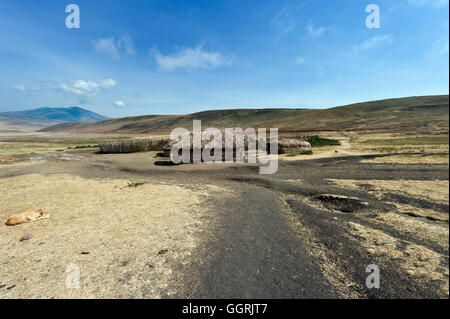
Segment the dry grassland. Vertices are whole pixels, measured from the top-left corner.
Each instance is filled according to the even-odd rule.
[[[381,231],[370,228],[357,223],[349,222],[348,227],[349,236],[353,237],[366,249],[368,253],[387,258],[398,259],[403,268],[408,275],[416,277],[425,281],[430,280],[439,280],[441,283],[441,288],[443,293],[448,296],[449,294],[449,269],[443,266],[441,261],[446,257],[427,248],[416,244],[408,244],[403,251],[399,249],[399,241],[395,238]]]
[[[11,288],[2,297],[12,298],[160,298],[162,292],[170,296],[173,292],[170,284],[173,265],[181,266],[189,261],[189,256],[198,243],[198,237],[202,230],[201,203],[212,189],[205,185],[201,191],[174,185],[161,185],[141,184],[137,187],[129,187],[130,180],[92,180],[66,175],[24,175],[0,180],[0,220],[6,221],[8,216],[32,210],[41,209],[52,218],[13,227],[0,224],[0,284]],[[70,263],[80,266],[82,289],[66,289],[66,268]],[[33,235],[31,239],[20,242],[20,238],[28,234]]]
[[[359,190],[363,188],[364,186],[369,185],[372,192],[377,194],[381,197],[384,192],[390,192],[406,194],[412,196],[425,199],[448,204],[449,200],[449,181],[436,180],[434,181],[406,180],[363,180],[329,179],[328,181],[340,187],[345,188]]]

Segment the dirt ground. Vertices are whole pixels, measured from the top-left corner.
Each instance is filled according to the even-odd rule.
[[[186,263],[199,240],[192,235],[204,226],[199,214],[204,197],[217,190],[206,185],[195,190],[175,185],[147,184],[136,186],[125,180],[95,180],[63,174],[49,175],[31,174],[0,179],[0,191],[3,205],[7,204],[8,210],[1,210],[0,219],[5,221],[9,214],[19,214],[32,207],[38,207],[52,216],[42,221],[10,227],[4,227],[0,241],[2,260],[2,282],[14,284],[21,288],[6,290],[13,297],[28,298],[80,297],[86,298],[109,297],[158,298],[161,290],[166,290],[168,295],[173,294],[170,289],[171,269],[166,264],[169,259],[180,264]],[[78,265],[82,270],[82,280],[85,284],[83,290],[68,290],[65,283],[66,269],[71,264]],[[139,277],[131,276],[132,269],[139,270]],[[20,241],[25,235],[33,235],[28,241]],[[162,253],[166,248],[168,253]]]
[[[0,223],[0,298],[354,298],[449,298],[448,236],[449,184],[448,162],[403,162],[403,151],[397,149],[393,152],[377,151],[378,141],[395,139],[394,148],[412,147],[407,135],[338,132],[328,135],[342,140],[342,146],[316,149],[314,155],[282,156],[277,174],[260,176],[258,166],[253,164],[198,164],[170,166],[165,158],[158,158],[152,153],[124,154],[97,154],[94,149],[51,151],[46,154],[5,153],[0,170],[0,221],[14,214],[41,209],[51,218],[12,227]],[[366,266],[378,264],[381,275],[380,289],[367,289],[366,284]],[[66,288],[68,265],[78,265],[80,272],[80,289]],[[435,153],[429,144],[422,154],[448,153],[448,145],[441,143]],[[7,143],[29,143],[28,138],[9,137],[0,141]],[[90,136],[62,142],[67,145],[92,142]],[[388,157],[398,157],[398,161],[381,161]]]

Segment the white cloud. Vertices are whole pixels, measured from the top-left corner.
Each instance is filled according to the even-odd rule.
[[[392,42],[393,40],[392,36],[388,34],[389,35],[378,35],[368,39],[356,46],[355,45],[354,52],[357,54],[363,51],[367,51]]]
[[[317,38],[321,36],[325,33],[326,29],[325,27],[321,27],[315,28],[310,19],[306,27],[308,34],[309,37],[312,38]]]
[[[117,82],[113,79],[107,79],[103,80],[99,80],[99,87],[107,89],[113,87],[117,85]]]
[[[114,38],[106,38],[104,39],[100,39],[94,42],[94,46],[96,50],[97,51],[103,53],[109,54],[110,55],[115,59],[119,59],[120,57],[119,52],[116,46]]]
[[[81,79],[73,82],[60,83],[60,88],[67,93],[77,96],[81,98],[85,98],[96,95],[102,91],[103,89],[107,89],[117,85],[116,81],[112,79],[101,80],[97,81],[90,80],[86,81]]]
[[[188,71],[195,69],[202,69],[211,70],[223,66],[227,66],[231,64],[233,60],[231,57],[226,57],[218,52],[208,52],[203,50],[202,46],[198,46],[194,48],[186,48],[172,55],[163,55],[156,49],[152,49],[151,53],[154,57],[159,68],[165,71],[174,71],[178,69],[184,69]]]
[[[22,84],[19,84],[11,86],[11,89],[18,92],[22,92],[27,94],[29,96],[35,92],[40,91],[43,87],[41,84],[39,88],[38,88],[34,86],[27,86]]]
[[[26,92],[24,91],[26,91],[26,87],[25,86],[21,84],[18,84],[11,87],[11,88],[16,91]]]
[[[60,84],[60,88],[69,93],[80,96],[86,96],[95,95],[99,90],[99,85],[95,81],[91,81],[77,80],[78,81],[67,83],[62,83]]]
[[[118,100],[114,102],[114,105],[117,107],[121,108],[125,107],[125,103],[123,101],[119,100]]]
[[[294,63],[297,64],[299,64],[300,65],[305,63],[306,61],[307,60],[303,57],[299,56],[298,58],[297,56],[294,60]]]
[[[419,7],[426,6],[441,7],[449,4],[449,0],[408,0],[409,4],[415,6]]]
[[[112,58],[118,60],[124,54],[133,55],[135,54],[134,45],[132,38],[128,36],[125,36],[117,40],[113,37],[99,39],[93,42],[96,51],[102,53],[112,56]]]

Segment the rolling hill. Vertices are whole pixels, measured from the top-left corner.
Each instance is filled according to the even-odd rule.
[[[52,121],[46,120],[34,120],[30,118],[20,118],[4,117],[0,117],[0,133],[27,132],[32,132],[49,126],[59,122]]]
[[[449,95],[427,96],[384,100],[360,103],[326,109],[250,109],[216,110],[184,115],[153,115],[112,119],[94,123],[84,123],[80,122],[62,123],[42,129],[43,132],[105,133],[132,134],[166,134],[176,127],[191,129],[193,119],[202,120],[202,128],[211,127],[223,128],[228,127],[260,127],[264,128],[277,127],[282,132],[299,132],[377,129],[409,129],[423,127],[449,127]]]

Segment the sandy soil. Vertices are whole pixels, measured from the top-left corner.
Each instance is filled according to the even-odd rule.
[[[367,180],[361,181],[357,180],[335,179],[330,179],[329,181],[339,186],[354,189],[359,189],[363,188],[367,185],[371,186],[372,191],[379,193],[380,195],[384,192],[389,191],[407,194],[411,196],[423,198],[448,204],[449,200],[449,195],[448,191],[449,187],[449,181],[443,180],[428,181],[414,180],[398,180],[394,181],[390,180]]]
[[[144,184],[137,187],[129,186],[127,180],[94,180],[66,175],[45,176],[34,174],[0,179],[1,206],[0,219],[5,221],[8,216],[40,208],[52,218],[12,227],[1,225],[0,248],[1,277],[0,284],[8,288],[2,296],[8,298],[51,298],[55,297],[100,298],[130,297],[135,298],[159,298],[162,291],[171,296],[170,282],[172,265],[188,263],[190,255],[197,244],[199,234],[203,227],[201,217],[201,203],[211,190],[207,187],[196,191],[175,185],[156,185]],[[66,289],[66,267],[70,264],[79,265],[84,289]],[[31,234],[31,239],[20,242],[21,237]]]
[[[448,155],[444,155],[440,156],[437,155],[433,156],[423,156],[419,154],[415,154],[417,155],[405,156],[398,155],[382,157],[368,160],[363,160],[362,163],[381,163],[402,164],[442,164],[449,163],[449,159]]]

